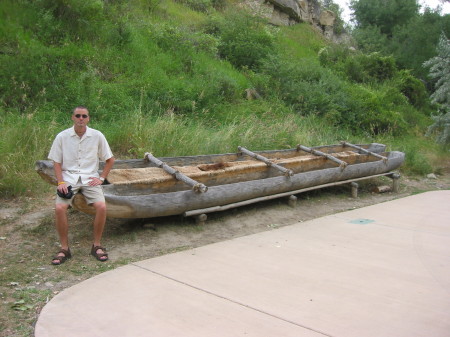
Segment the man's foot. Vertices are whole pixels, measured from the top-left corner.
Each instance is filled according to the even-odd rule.
[[[108,255],[105,248],[104,248],[100,246],[95,246],[93,245],[91,249],[91,255],[95,257],[98,261],[104,262],[104,261],[108,260]]]
[[[64,262],[72,257],[69,247],[67,250],[61,248],[60,250],[54,258],[53,258],[51,263],[54,265],[59,265],[64,263]]]

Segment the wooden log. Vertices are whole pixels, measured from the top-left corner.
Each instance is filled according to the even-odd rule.
[[[344,147],[347,146],[351,147],[360,151],[366,154],[371,155],[378,158],[382,159],[386,164],[387,162],[387,157],[379,155],[379,154],[369,151],[359,146],[343,141],[341,143]]]
[[[382,185],[380,186],[375,186],[372,190],[372,192],[377,193],[383,193],[391,191],[391,187],[387,185]]]
[[[307,147],[299,144],[297,147],[298,150],[302,150],[306,152],[310,153],[314,155],[321,156],[326,158],[337,163],[342,168],[340,169],[345,169],[345,168],[348,164],[345,162],[329,154],[316,150]]]
[[[239,146],[238,145],[238,150],[241,152],[254,158],[265,163],[268,167],[273,167],[282,172],[287,176],[293,176],[294,174],[295,173],[291,170],[272,162],[267,158],[263,156],[257,154],[243,147]]]
[[[208,187],[203,184],[196,181],[181,173],[168,165],[156,158],[150,153],[146,153],[145,158],[159,167],[164,169],[165,171],[173,176],[178,180],[182,181],[192,187],[192,188],[195,192],[199,192],[203,193],[208,191]]]
[[[388,172],[362,177],[356,178],[335,182],[323,184],[318,185],[300,189],[282,193],[279,193],[267,196],[255,198],[238,202],[222,205],[186,211],[183,214],[184,217],[195,216],[200,214],[204,214],[214,212],[224,211],[230,209],[264,201],[272,200],[277,198],[288,197],[292,195],[298,194],[318,189],[352,183],[352,182],[370,179],[383,176],[388,176],[392,175],[392,172]]]

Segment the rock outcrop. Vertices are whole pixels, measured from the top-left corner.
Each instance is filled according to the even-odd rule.
[[[331,11],[322,9],[322,8],[318,0],[244,0],[244,5],[257,15],[267,18],[273,25],[293,25],[302,22],[308,22],[317,28],[329,39],[333,39],[333,29],[336,19],[336,15]]]

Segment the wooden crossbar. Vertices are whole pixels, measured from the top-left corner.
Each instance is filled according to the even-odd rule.
[[[173,168],[160,160],[156,158],[150,153],[145,153],[145,154],[144,158],[149,161],[153,163],[157,166],[164,169],[164,171],[165,171],[173,176],[178,180],[182,181],[188,185],[192,187],[192,189],[196,192],[200,192],[202,193],[207,192],[208,188],[207,186],[194,180]]]
[[[324,157],[339,164],[340,168],[343,169],[348,165],[346,162],[339,159],[329,154],[316,150],[315,150],[299,144],[298,146],[297,144],[297,150],[302,150],[311,154]]]
[[[344,147],[347,146],[351,147],[360,151],[366,154],[374,156],[383,160],[385,164],[386,163],[387,163],[388,158],[384,156],[382,156],[378,154],[367,150],[359,146],[349,143],[345,141],[341,141],[341,143]]]
[[[243,147],[239,146],[238,145],[238,150],[243,153],[252,157],[260,161],[264,162],[267,166],[272,167],[279,170],[279,171],[283,172],[284,175],[289,176],[293,176],[294,172],[293,171],[282,166],[272,162],[267,158],[258,154],[255,153]]]

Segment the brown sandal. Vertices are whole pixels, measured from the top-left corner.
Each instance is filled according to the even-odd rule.
[[[67,249],[67,250],[61,248],[52,260],[51,264],[52,263],[54,265],[60,265],[64,263],[64,262],[72,257],[70,250],[71,249]],[[61,253],[64,254],[63,256],[57,255]]]
[[[95,257],[98,261],[104,262],[108,260],[108,255],[106,251],[106,249],[101,246],[95,246],[93,245],[91,249],[91,255]],[[97,249],[98,251],[99,249],[103,250],[104,253],[97,253]],[[102,257],[107,257],[103,259],[102,258]]]

